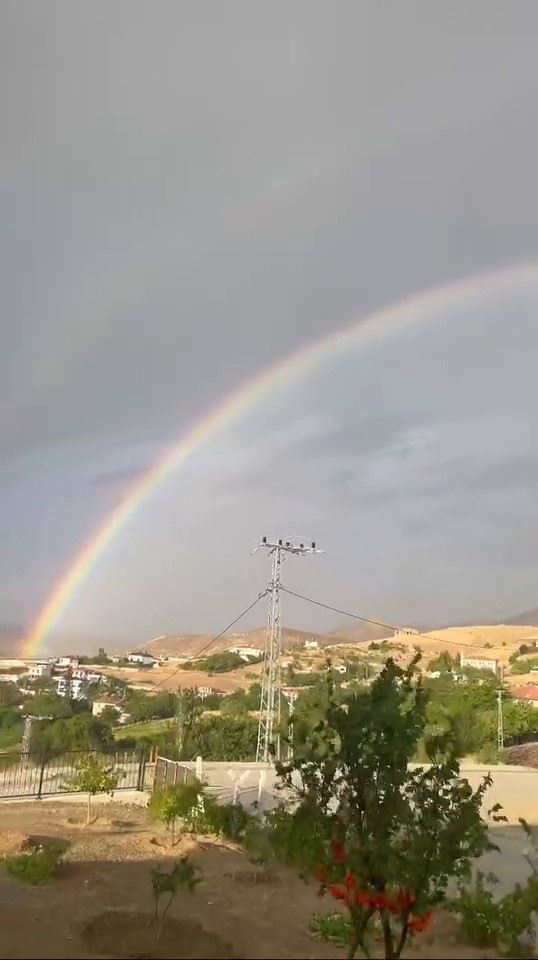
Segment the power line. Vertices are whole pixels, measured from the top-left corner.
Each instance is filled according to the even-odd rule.
[[[293,591],[281,585],[280,589],[284,592],[297,598],[341,615],[366,623],[397,632],[403,629],[400,627],[362,616],[343,610]],[[478,649],[483,649],[483,645],[473,644],[468,643],[464,644],[458,641],[435,637],[430,634],[422,633],[417,635],[422,638],[429,639],[438,643],[445,643],[456,646],[460,648],[464,647]]]
[[[154,685],[154,688],[157,688],[184,669],[184,664],[197,659],[226,633],[262,599],[268,594],[268,588],[261,592],[255,600],[246,608],[230,623],[199,650],[194,654],[184,660],[181,665]]]

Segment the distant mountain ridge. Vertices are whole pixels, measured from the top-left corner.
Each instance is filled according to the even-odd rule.
[[[538,626],[538,607],[525,612],[509,617],[502,622],[507,625]]]

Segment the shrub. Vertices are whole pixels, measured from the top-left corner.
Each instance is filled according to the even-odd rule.
[[[192,862],[189,856],[185,856],[175,862],[173,868],[168,872],[156,868],[151,871],[151,877],[155,908],[156,941],[160,939],[168,911],[178,889],[183,889],[192,894],[201,880],[199,867]],[[161,898],[167,895],[168,898],[160,914],[159,907]]]
[[[309,929],[315,939],[342,947],[348,945],[352,936],[352,927],[350,923],[341,913],[335,912],[328,913],[315,913],[309,924]]]
[[[52,881],[59,874],[63,851],[62,847],[48,846],[40,846],[24,852],[6,857],[5,862],[8,873],[23,882],[33,885],[43,885]]]
[[[458,896],[451,901],[448,907],[459,916],[464,934],[470,944],[482,947],[497,947],[505,957],[513,958],[525,956],[527,953],[520,939],[524,936],[534,939],[536,932],[533,914],[538,908],[538,878],[533,875],[524,888],[518,885],[512,891],[500,898],[495,898],[493,889],[499,879],[492,873],[487,874],[477,871],[474,886],[469,889],[460,884],[458,890]]]
[[[255,818],[240,804],[219,804],[211,798],[207,798],[211,801],[205,806],[205,817],[208,828],[218,836],[222,836],[237,842],[243,842],[250,823]]]
[[[155,791],[148,804],[149,814],[153,820],[164,823],[171,833],[171,843],[175,843],[175,830],[177,821],[181,820],[185,829],[192,832],[209,832],[204,828],[205,824],[204,809],[210,799],[205,792],[203,784],[196,780],[190,783],[175,785],[167,785]]]
[[[525,849],[524,854],[533,871],[525,886],[517,884],[512,891],[499,898],[494,896],[494,889],[498,881],[496,874],[477,871],[474,884],[471,888],[459,884],[457,896],[448,903],[449,909],[459,916],[464,934],[471,944],[486,947],[496,947],[505,956],[511,958],[527,956],[529,952],[522,941],[524,937],[531,941],[535,941],[536,931],[535,913],[538,909],[538,878],[536,862],[538,855],[538,840],[535,832],[523,818],[519,820],[532,849]]]

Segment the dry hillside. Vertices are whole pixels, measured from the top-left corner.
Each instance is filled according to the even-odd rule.
[[[156,637],[138,646],[136,650],[144,650],[156,657],[164,656],[182,658],[193,657],[211,642],[211,649],[206,652],[212,653],[229,649],[234,646],[242,646],[263,649],[265,638],[265,626],[253,630],[239,633],[228,633],[212,644],[212,634],[196,634],[164,635]],[[321,634],[316,634],[306,631],[283,628],[282,633],[283,648],[287,650],[297,645],[304,645],[305,641],[314,637],[321,643],[328,643],[330,639]]]

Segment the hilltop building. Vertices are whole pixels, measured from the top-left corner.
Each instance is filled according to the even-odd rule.
[[[497,675],[498,669],[498,660],[491,658],[481,658],[465,657],[462,652],[460,662],[461,668],[468,667],[481,670],[491,671]]]

